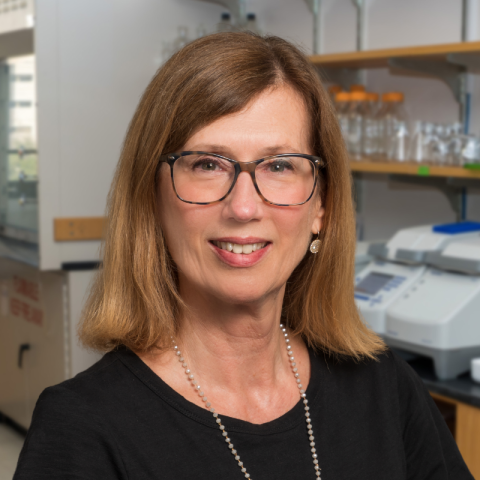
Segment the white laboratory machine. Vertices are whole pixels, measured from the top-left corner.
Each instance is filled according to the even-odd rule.
[[[362,270],[368,266],[368,265],[373,259],[372,255],[368,253],[371,243],[364,241],[358,241],[356,245],[355,260],[355,275],[358,275]]]
[[[378,335],[385,336],[386,331],[385,324],[387,309],[411,287],[425,272],[427,268],[426,261],[427,254],[439,253],[453,241],[478,236],[480,229],[480,223],[470,222],[464,222],[456,224],[422,226],[399,230],[386,244],[372,244],[368,252],[376,258],[355,277],[355,300],[362,316],[367,323]]]
[[[457,240],[449,244],[443,251],[427,255],[426,261],[430,265],[420,279],[404,291],[400,298],[389,307],[386,314],[386,341],[391,346],[433,358],[436,376],[442,380],[451,379],[469,370],[472,358],[480,357],[480,232],[475,237]]]

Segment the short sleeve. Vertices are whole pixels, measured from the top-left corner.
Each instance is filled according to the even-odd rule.
[[[407,480],[474,480],[468,469],[446,424],[423,382],[409,365],[401,359],[396,358],[401,420],[403,427],[403,439],[406,458],[407,472]]]
[[[64,386],[57,386],[46,389],[38,399],[31,424],[19,460],[13,480],[122,480],[128,478],[115,440],[108,432],[100,417],[79,398],[79,396]]]

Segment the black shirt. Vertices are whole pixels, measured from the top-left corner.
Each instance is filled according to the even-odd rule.
[[[72,379],[45,390],[37,402],[31,427],[22,450],[14,480],[74,480],[152,479],[185,480],[245,479],[210,412],[188,401],[165,383],[130,350],[121,349],[107,354],[94,366]],[[355,362],[351,360],[335,361],[323,355],[315,356],[310,350],[311,376],[307,391],[322,480],[416,480],[473,479],[463,461],[449,430],[422,382],[407,364],[390,352],[381,356],[379,361]],[[252,480],[316,480],[307,433],[303,404],[300,400],[295,407],[279,418],[261,425],[223,416],[222,421]]]

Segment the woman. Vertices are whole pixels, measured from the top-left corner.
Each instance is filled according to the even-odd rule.
[[[102,266],[86,309],[80,332],[84,345],[109,352],[95,366],[71,380],[46,390],[40,397],[14,479],[243,479],[471,479],[453,440],[421,381],[361,322],[353,301],[354,221],[348,160],[332,108],[313,68],[297,49],[280,38],[242,33],[224,33],[197,40],[175,55],[157,74],[146,91],[129,128],[109,202],[109,227]]]

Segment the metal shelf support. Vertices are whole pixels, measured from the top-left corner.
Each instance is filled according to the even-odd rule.
[[[320,54],[321,50],[320,30],[321,28],[321,0],[305,0],[313,16],[313,54]]]
[[[349,91],[351,84],[364,84],[363,70],[359,69],[341,68],[342,69],[332,68],[323,68],[318,70],[327,81],[340,85],[343,89]],[[362,51],[365,47],[365,22],[366,0],[351,0],[357,11],[356,30],[356,47],[357,51]],[[313,4],[318,1],[318,17],[319,17],[320,5],[321,0],[305,0],[313,13]],[[319,24],[321,18],[318,18],[317,24]],[[319,45],[317,46],[320,50]]]
[[[366,0],[352,0],[353,4],[357,10],[357,18],[356,47],[357,51],[361,51],[365,49],[365,15],[366,7],[365,9]]]
[[[322,80],[336,84],[340,85],[344,90],[349,91],[351,84],[358,84],[362,83],[361,78],[361,70],[357,69],[350,69],[344,68],[340,69],[332,68],[325,68],[317,67]]]
[[[465,219],[464,202],[464,196],[466,188],[473,185],[478,185],[478,180],[476,184],[474,182],[467,179],[458,179],[450,177],[441,178],[437,177],[420,177],[392,174],[387,177],[393,181],[412,185],[425,186],[438,189],[445,195],[456,215],[457,222],[461,221]]]
[[[390,68],[415,72],[438,78],[443,81],[448,85],[459,105],[459,118],[461,123],[466,124],[466,108],[467,100],[466,77],[468,72],[480,72],[480,57],[466,53],[453,53],[447,55],[446,62],[430,61],[423,59],[392,58],[387,61]]]

